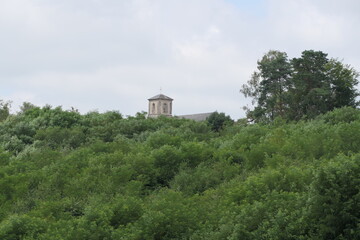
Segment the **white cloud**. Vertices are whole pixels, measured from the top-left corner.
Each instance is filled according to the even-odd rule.
[[[344,0],[346,1],[304,0],[299,1],[277,0],[254,1],[250,4],[240,3],[230,0],[197,0],[193,1],[139,0],[120,1],[112,0],[69,0],[57,1],[35,0],[2,0],[0,4],[0,84],[5,85],[0,92],[1,98],[14,100],[14,105],[20,105],[22,101],[28,101],[38,104],[62,105],[66,108],[73,106],[84,112],[95,109],[102,111],[114,109],[118,110],[126,115],[147,109],[147,98],[158,93],[161,86],[164,93],[174,98],[174,113],[179,114],[213,111],[223,111],[235,118],[244,117],[242,106],[251,101],[239,94],[239,89],[256,68],[256,61],[271,48],[288,52],[290,57],[298,57],[304,49],[322,50],[332,57],[344,58],[345,62],[353,65],[356,69],[360,69],[360,48],[357,42],[360,34],[356,30],[360,22],[359,12],[360,6],[358,1]]]
[[[336,15],[323,11],[324,9],[322,6],[316,5],[316,1],[286,1],[274,1],[279,4],[270,4],[270,24],[274,25],[275,34],[278,34],[279,38],[291,40],[287,45],[292,44],[295,42],[299,44],[318,47],[334,47],[341,43],[344,39],[345,35],[343,31],[343,27],[344,23],[342,18]]]

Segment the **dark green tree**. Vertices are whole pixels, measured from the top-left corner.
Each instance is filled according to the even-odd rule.
[[[356,99],[359,95],[359,93],[355,87],[358,83],[357,77],[359,77],[359,73],[353,68],[349,65],[345,65],[341,62],[335,59],[331,59],[326,66],[327,72],[327,76],[330,82],[331,100],[330,98],[331,105],[331,109],[336,108],[340,108],[344,106],[357,107],[359,103]]]
[[[253,111],[248,111],[248,116],[254,120],[272,120],[279,116],[284,117],[287,111],[288,106],[287,101],[287,93],[290,87],[289,79],[291,74],[291,66],[286,53],[278,51],[271,50],[264,55],[262,59],[257,62],[259,70],[254,72],[251,78],[247,83],[243,85],[240,91],[242,93],[247,97],[254,97],[254,103],[258,104]]]
[[[225,113],[218,113],[217,111],[213,113],[207,118],[207,121],[212,130],[217,132],[224,128],[224,126],[228,125],[233,123],[233,120],[229,117],[231,116],[226,116]]]
[[[320,51],[307,50],[302,52],[302,56],[299,58],[293,58],[292,63],[294,70],[292,81],[295,87],[291,89],[292,99],[290,103],[291,107],[291,118],[297,120],[304,117],[308,118],[312,118],[322,113],[324,113],[330,110],[331,102],[330,103],[331,95],[331,86],[330,81],[327,77],[327,71],[326,66],[329,61],[326,54]]]

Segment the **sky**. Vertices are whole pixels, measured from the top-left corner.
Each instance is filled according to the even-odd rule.
[[[147,99],[161,93],[173,98],[173,115],[179,115],[219,111],[237,119],[245,117],[243,106],[251,104],[251,99],[247,99],[238,91],[256,69],[257,61],[270,50],[279,50],[287,53],[289,58],[300,57],[303,50],[323,51],[360,71],[360,1],[355,0],[87,0],[0,0],[0,99],[12,102],[12,111],[17,112],[24,101],[40,106],[49,105],[54,107],[61,106],[65,109],[75,108],[84,114],[91,111],[118,111],[124,115],[134,115],[138,112],[148,111]]]

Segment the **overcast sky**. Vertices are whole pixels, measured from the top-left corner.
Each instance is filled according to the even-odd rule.
[[[238,92],[256,68],[256,62],[270,49],[287,52],[289,57],[299,57],[304,50],[320,50],[360,70],[360,0],[354,0],[0,0],[0,99],[11,100],[14,112],[25,101],[41,106],[46,105],[61,106],[65,109],[76,108],[81,112],[117,110],[126,115],[133,115],[137,112],[147,111],[147,99],[161,92],[174,99],[173,114],[178,115],[216,111],[223,112],[236,119],[246,116],[241,107],[251,102]]]

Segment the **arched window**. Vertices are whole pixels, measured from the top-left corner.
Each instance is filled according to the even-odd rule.
[[[152,106],[152,114],[155,114],[155,103],[153,103]]]
[[[163,113],[168,113],[168,107],[167,103],[164,103],[163,106]]]

